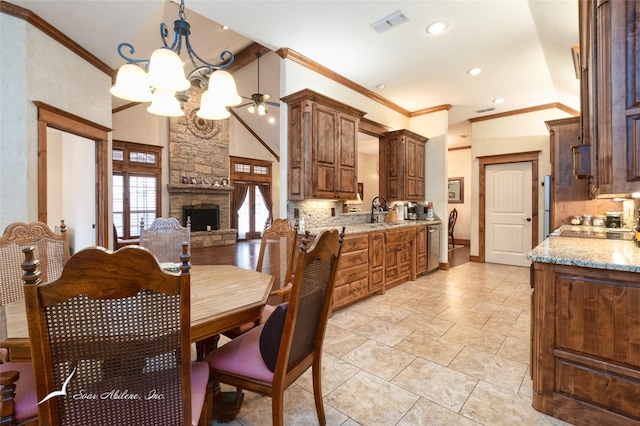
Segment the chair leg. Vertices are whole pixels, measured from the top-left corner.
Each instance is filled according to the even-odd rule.
[[[272,426],[283,426],[283,408],[284,392],[280,391],[281,392],[274,392],[272,395]]]
[[[312,371],[313,383],[314,397],[319,424],[321,426],[326,426],[326,418],[324,410],[322,390],[321,379],[321,366],[319,362],[313,364]]]

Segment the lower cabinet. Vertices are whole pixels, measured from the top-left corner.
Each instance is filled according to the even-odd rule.
[[[533,408],[573,424],[640,425],[640,338],[640,285],[637,273],[541,263],[532,264],[532,276],[531,371],[533,383]]]
[[[410,280],[415,280],[416,276],[415,257],[415,248],[416,232],[414,227],[388,231],[385,232],[385,288],[390,288]]]
[[[417,225],[399,227],[395,229],[349,234],[344,237],[339,261],[333,300],[333,307],[334,311],[374,294],[383,294],[387,288],[393,287],[408,281],[414,281],[418,273],[426,272],[427,241],[426,226]]]
[[[351,303],[368,295],[369,293],[369,234],[352,234],[344,237],[339,261],[334,294],[333,309],[336,310],[343,306]]]
[[[370,269],[369,280],[369,292],[384,292],[384,276],[385,272],[384,267],[385,263],[384,242],[384,232],[377,232],[369,234],[369,265]]]
[[[426,226],[420,226],[416,228],[416,244],[415,242],[416,250],[416,274],[424,274],[427,270],[427,252],[428,248],[427,243],[427,230]]]

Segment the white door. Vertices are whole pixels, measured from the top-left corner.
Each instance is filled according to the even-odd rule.
[[[490,165],[486,166],[485,205],[485,258],[486,262],[523,266],[529,266],[530,262],[526,256],[531,251],[532,220],[532,162],[527,162]]]

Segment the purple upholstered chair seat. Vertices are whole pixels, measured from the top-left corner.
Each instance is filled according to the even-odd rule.
[[[260,337],[264,324],[261,324],[206,355],[204,359],[213,370],[218,370],[263,381],[269,383],[273,381],[274,373],[268,369],[263,359],[260,351],[259,342]]]
[[[192,425],[197,426],[200,418],[203,407],[207,389],[207,385],[209,377],[209,365],[204,362],[194,362],[191,366],[191,396],[192,418]]]
[[[36,388],[33,370],[31,362],[9,362],[0,365],[0,372],[11,371],[18,371],[20,375],[18,380],[15,382],[16,388],[15,396],[14,400],[15,404],[15,414],[18,422],[27,419],[37,417],[37,402]]]

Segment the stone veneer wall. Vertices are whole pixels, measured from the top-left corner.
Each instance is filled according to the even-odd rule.
[[[230,229],[230,200],[231,188],[219,189],[212,185],[217,181],[221,184],[223,178],[229,178],[229,120],[204,120],[194,115],[198,107],[202,91],[198,88],[193,88],[188,92],[191,98],[185,105],[185,116],[170,118],[169,123],[169,190],[170,208],[169,215],[182,221],[182,205],[218,204],[220,209],[220,230],[207,232],[191,232],[192,247],[204,247],[216,245],[235,244],[237,236],[237,229]],[[188,185],[182,183],[183,176],[187,179]],[[197,184],[191,184],[192,179],[196,179]]]
[[[366,223],[370,223],[371,213],[370,207],[363,204],[360,208],[360,212],[342,213],[342,208],[343,202],[330,200],[308,200],[304,201],[287,201],[287,218],[293,223],[295,220],[295,214],[294,209],[298,209],[298,218],[304,218],[304,227],[309,228],[348,225]],[[380,222],[385,220],[387,212],[374,214],[381,217]]]

